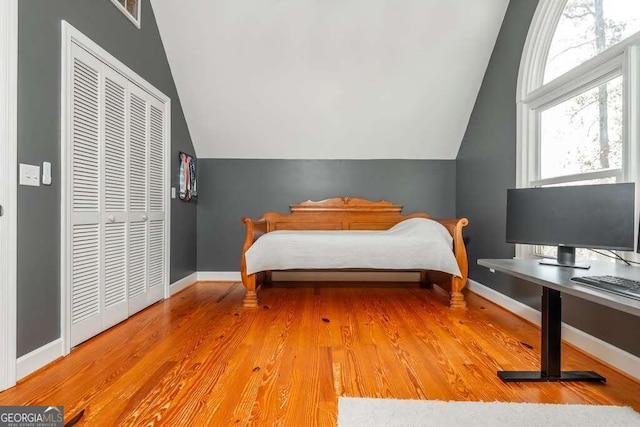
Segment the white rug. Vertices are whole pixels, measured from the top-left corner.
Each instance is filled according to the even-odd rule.
[[[427,426],[502,427],[506,426],[523,427],[532,427],[536,426],[553,427],[619,426],[624,427],[640,426],[640,415],[631,408],[627,407],[588,405],[511,403],[457,402],[359,398],[346,398],[340,397],[338,411],[338,427],[393,426]]]

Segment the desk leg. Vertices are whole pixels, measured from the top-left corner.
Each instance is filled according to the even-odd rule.
[[[562,308],[561,292],[556,290],[543,287],[541,326],[541,372],[543,376],[554,377],[560,376],[561,372],[561,330]]]
[[[498,371],[499,378],[506,382],[529,382],[562,381],[605,382],[607,379],[592,371],[561,371],[561,327],[562,315],[561,292],[556,290],[543,287],[542,303],[541,336],[541,371]]]

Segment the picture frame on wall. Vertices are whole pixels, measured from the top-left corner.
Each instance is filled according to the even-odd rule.
[[[194,157],[191,155],[183,152],[179,152],[179,162],[180,160],[179,172],[180,176],[179,181],[179,199],[188,202],[197,200],[196,165]]]
[[[141,27],[141,21],[140,17],[141,11],[141,0],[111,0],[111,1],[139,30]]]

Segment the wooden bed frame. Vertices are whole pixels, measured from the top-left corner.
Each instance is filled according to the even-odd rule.
[[[309,201],[290,206],[292,214],[284,214],[272,212],[264,213],[260,219],[254,220],[246,217],[241,220],[246,226],[246,236],[242,251],[241,264],[241,275],[246,291],[243,301],[243,307],[257,307],[258,303],[257,291],[262,284],[271,280],[271,272],[263,272],[247,275],[245,253],[258,238],[266,233],[277,230],[387,230],[403,220],[413,218],[430,218],[444,225],[453,237],[453,251],[462,274],[462,278],[435,271],[420,271],[421,282],[425,285],[437,284],[449,291],[451,308],[460,309],[467,308],[462,290],[466,284],[468,275],[468,263],[466,250],[463,240],[462,228],[468,224],[467,218],[453,219],[434,219],[425,213],[401,214],[402,207],[383,200],[375,202],[359,198],[342,197],[329,199],[317,202]]]

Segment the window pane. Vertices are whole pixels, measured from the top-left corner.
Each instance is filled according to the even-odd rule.
[[[620,76],[585,92],[560,104],[541,112],[540,117],[540,179],[555,177],[610,168],[622,168],[622,122],[623,118],[622,105],[622,77]]]
[[[126,0],[126,8],[129,13],[137,20],[138,18],[138,13],[137,4],[138,0]]]
[[[548,185],[543,186],[545,187],[551,187],[580,186],[585,185],[608,184],[612,184],[617,182],[616,177],[607,177],[609,178],[589,179],[591,180],[572,181],[564,182],[556,184]]]
[[[597,253],[585,248],[576,248],[576,260],[584,261],[591,260],[607,261],[608,262],[614,263],[615,259],[597,254]],[[535,246],[534,253],[539,256],[546,258],[557,259],[557,246]],[[600,252],[613,256],[606,250],[597,250]]]
[[[611,46],[632,35],[640,30],[640,1],[634,0],[568,0],[555,32],[550,48],[545,69],[545,83],[572,69]]]
[[[611,178],[606,178],[569,182],[543,186],[545,187],[568,186],[586,185],[605,184],[611,184],[616,182],[616,178],[610,177]],[[599,260],[615,262],[613,259],[603,256],[601,256],[591,250],[584,248],[576,248],[576,259],[581,261],[590,260]],[[557,255],[557,246],[534,245],[534,254],[546,258],[556,259]],[[602,252],[606,252],[604,249]]]

